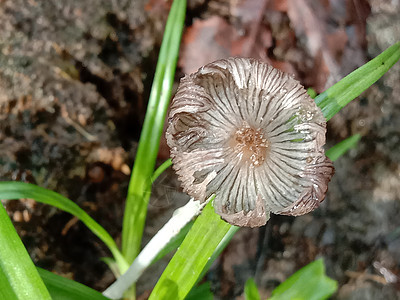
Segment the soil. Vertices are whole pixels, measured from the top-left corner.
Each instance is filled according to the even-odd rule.
[[[0,8],[0,179],[28,181],[59,192],[77,203],[104,227],[119,243],[121,231],[125,196],[148,99],[164,28],[171,1],[157,0],[107,1],[3,0]],[[300,217],[273,216],[266,226],[258,229],[241,229],[206,276],[217,299],[243,299],[243,287],[247,278],[254,277],[264,298],[281,282],[301,267],[323,256],[328,275],[338,281],[340,287],[333,299],[400,299],[400,151],[400,66],[399,62],[385,76],[328,122],[328,147],[358,132],[363,136],[357,147],[335,162],[336,173],[329,186],[329,192],[321,207],[310,214]],[[400,3],[387,0],[342,0],[336,1],[288,0],[239,0],[189,0],[184,34],[176,79],[215,59],[236,55],[256,57],[292,74],[306,86],[320,92],[400,39]],[[106,247],[81,223],[68,214],[29,199],[3,202],[35,264],[103,291],[115,278],[100,258],[110,255]],[[144,245],[170,217],[174,209],[183,205],[188,198],[182,193],[171,169],[154,184],[143,241]],[[166,259],[153,266],[138,283],[137,291],[144,299],[167,264]],[[168,158],[168,149],[162,141],[159,164]]]

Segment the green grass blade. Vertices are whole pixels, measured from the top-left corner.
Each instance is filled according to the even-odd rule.
[[[175,300],[184,299],[196,282],[198,278],[212,254],[231,227],[229,224],[221,220],[219,215],[215,214],[214,209],[211,202],[204,208],[202,213],[197,219],[181,245],[163,273],[149,298],[151,300],[161,299],[166,300],[170,299]]]
[[[7,214],[7,213],[0,201],[0,299],[20,299],[18,300],[33,299],[50,300],[51,298],[32,261]]]
[[[99,259],[104,262],[108,267],[114,275],[115,278],[119,278],[121,275],[120,270],[115,260],[116,259],[114,259],[110,257],[103,257]]]
[[[160,252],[154,259],[151,263],[154,263],[162,258],[167,254],[172,251],[175,250],[181,245],[187,234],[193,225],[194,221],[190,221],[186,226],[182,228],[178,234],[169,241],[169,242]]]
[[[318,259],[304,267],[298,271],[281,284],[273,291],[271,300],[282,300],[286,299],[307,300],[317,300],[326,299],[334,293],[337,289],[337,282],[331,279],[325,275],[325,268],[322,259]]]
[[[80,220],[97,236],[107,245],[114,257],[118,265],[123,272],[129,267],[120,252],[115,242],[105,229],[94,220],[74,202],[57,193],[32,184],[21,182],[0,182],[0,199],[13,199],[30,198],[42,203],[51,205],[71,214],[75,216]]]
[[[216,248],[213,253],[209,260],[208,260],[206,265],[199,276],[198,275],[198,280],[200,280],[204,276],[218,256],[219,256],[229,243],[233,237],[240,228],[240,227],[235,226],[231,226]],[[225,221],[221,220],[219,221],[223,222]]]
[[[260,300],[260,297],[256,284],[252,278],[250,278],[246,281],[244,290],[245,298],[247,300]]]
[[[81,299],[90,300],[105,300],[110,299],[104,296],[99,292],[82,284],[55,274],[46,270],[40,268],[36,268],[39,274],[47,288],[52,298],[52,299],[63,300],[83,300]]]
[[[400,42],[398,42],[373,59],[347,76],[337,83],[315,98],[317,105],[321,108],[324,115],[327,120],[331,119],[338,112],[350,102],[361,94],[365,90],[374,83],[394,65],[400,58]]]
[[[307,88],[307,92],[310,97],[314,99],[317,95],[316,91],[312,88]]]
[[[206,282],[202,284],[193,288],[185,299],[186,300],[212,300],[215,298],[214,297],[211,291],[211,287],[210,282]]]
[[[356,134],[340,142],[332,147],[326,151],[326,156],[332,160],[333,161],[337,160],[339,158],[346,153],[350,149],[355,147],[360,139],[361,139],[361,135],[360,134]]]
[[[122,242],[122,253],[130,264],[138,254],[140,247],[144,224],[147,212],[147,207],[150,194],[151,180],[154,169],[166,113],[169,104],[179,50],[180,42],[184,23],[186,7],[186,0],[174,0],[169,15],[161,48],[144,123],[129,187],[123,223]]]
[[[170,159],[168,159],[155,170],[151,178],[151,182],[153,183],[162,173],[172,165],[172,160]]]

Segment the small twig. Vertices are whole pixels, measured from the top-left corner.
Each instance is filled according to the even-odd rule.
[[[103,295],[112,299],[120,299],[126,290],[128,290],[131,285],[134,284],[143,273],[151,264],[156,257],[172,238],[176,236],[185,225],[190,222],[192,218],[200,214],[202,210],[211,198],[211,196],[208,200],[202,203],[196,201],[192,198],[186,205],[176,210],[171,218],[158,232],[140,253],[126,272],[120,277],[108,288],[103,293]]]
[[[262,0],[261,5],[260,3],[260,8],[257,15],[255,16],[255,20],[252,25],[249,36],[249,40],[248,41],[244,47],[243,52],[243,56],[247,57],[251,57],[252,51],[254,50],[254,46],[256,42],[257,38],[259,38],[258,34],[263,20],[264,14],[266,10],[269,3],[269,0]]]
[[[65,121],[70,125],[79,133],[89,141],[91,142],[96,141],[99,139],[95,136],[86,131],[83,127],[69,117],[69,115],[65,106],[61,106],[61,114]]]
[[[345,270],[345,275],[352,279],[364,281],[367,280],[371,280],[381,284],[386,285],[387,283],[387,282],[383,276],[376,275],[365,273],[367,272],[365,272],[346,271]]]
[[[71,218],[66,224],[62,230],[61,233],[62,236],[65,236],[71,227],[75,225],[79,220],[78,218],[74,216],[74,217]]]

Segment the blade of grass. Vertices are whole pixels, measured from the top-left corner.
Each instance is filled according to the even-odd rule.
[[[172,160],[170,159],[168,159],[155,170],[151,178],[151,182],[153,183],[162,173],[172,165]]]
[[[325,268],[322,259],[318,259],[299,270],[281,284],[273,291],[271,300],[297,299],[300,300],[315,300],[326,299],[334,293],[337,289],[337,282],[333,280],[325,275]]]
[[[187,234],[193,225],[194,221],[192,221],[182,228],[176,236],[171,239],[165,247],[161,249],[157,256],[154,259],[151,264],[153,264],[162,258],[169,253],[177,249],[182,243]]]
[[[206,282],[202,284],[193,288],[185,299],[186,300],[212,300],[215,298],[214,297],[211,291],[211,287],[210,282]]]
[[[179,50],[180,42],[184,23],[186,7],[186,0],[174,0],[170,11],[160,52],[147,110],[132,174],[129,186],[124,215],[122,237],[122,252],[128,263],[132,262],[139,252],[145,219],[147,212],[147,207],[150,194],[151,180],[154,169],[166,113],[169,104]]]
[[[6,211],[1,202],[0,203],[0,299],[18,299],[22,300],[27,299],[35,299],[52,300],[33,263],[23,244],[9,218]]]
[[[307,91],[308,95],[312,98],[314,99],[317,95],[316,91],[312,88],[308,88]]]
[[[119,268],[115,260],[116,259],[114,259],[110,257],[103,257],[99,259],[104,262],[108,267],[114,275],[115,278],[119,278],[121,275]]]
[[[317,104],[321,109],[326,119],[329,120],[344,107],[374,83],[394,65],[400,58],[400,42],[398,42],[373,59],[347,76],[337,83],[316,97],[315,100]]]
[[[63,300],[83,300],[81,299],[90,300],[105,300],[109,299],[101,294],[101,293],[82,284],[55,274],[46,270],[40,268],[36,268],[39,274],[47,288],[52,298],[52,299]]]
[[[329,149],[326,152],[326,156],[332,160],[333,161],[335,161],[346,153],[350,149],[355,147],[360,139],[361,139],[361,135],[360,134],[356,134],[344,140],[333,146]]]
[[[0,299],[18,300],[18,298],[13,289],[8,281],[7,274],[5,273],[7,272],[2,269],[2,266],[0,266]]]
[[[231,225],[228,231],[225,236],[224,236],[220,242],[207,262],[206,265],[199,276],[198,279],[199,281],[205,275],[213,263],[226,247],[229,243],[233,237],[240,228],[241,227],[233,226]],[[220,221],[224,222],[223,220]]]
[[[183,299],[187,293],[197,281],[211,256],[213,252],[224,238],[231,226],[221,219],[218,215],[213,212],[212,208],[209,203],[203,212],[197,219],[180,247],[161,276],[152,293],[149,299]],[[399,49],[400,43],[398,43],[383,52],[383,53],[361,68],[355,71],[340,81],[325,92],[318,96],[316,101],[318,106],[322,109],[327,120],[372,84],[388,70],[400,57]],[[352,91],[352,83],[357,87]],[[199,251],[200,248],[205,251]],[[225,235],[221,233],[225,231]]]
[[[42,203],[51,205],[71,214],[75,216],[80,220],[97,236],[104,242],[111,252],[122,272],[123,272],[129,267],[119,250],[115,242],[105,229],[94,220],[74,202],[55,192],[32,184],[21,182],[0,182],[0,199],[9,199],[7,200],[15,199],[30,198]]]
[[[260,296],[256,284],[252,278],[250,278],[246,281],[244,290],[245,298],[247,300],[260,300]]]
[[[190,291],[197,280],[198,276],[204,268],[208,260],[212,255],[214,251],[232,226],[221,220],[219,215],[215,214],[211,201],[204,209],[202,213],[197,219],[175,255],[171,260],[166,269],[163,273],[150,296],[149,300],[161,299],[166,300],[171,299],[176,300],[185,298]]]

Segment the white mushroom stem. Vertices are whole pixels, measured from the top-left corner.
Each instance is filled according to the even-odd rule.
[[[109,287],[103,292],[103,295],[112,299],[120,299],[128,288],[136,282],[143,273],[150,265],[163,248],[167,245],[169,241],[177,235],[184,226],[190,222],[192,218],[200,214],[204,207],[209,201],[211,197],[204,202],[196,201],[192,198],[186,205],[176,210],[171,218],[157,233],[139,254],[125,273],[121,276]]]

